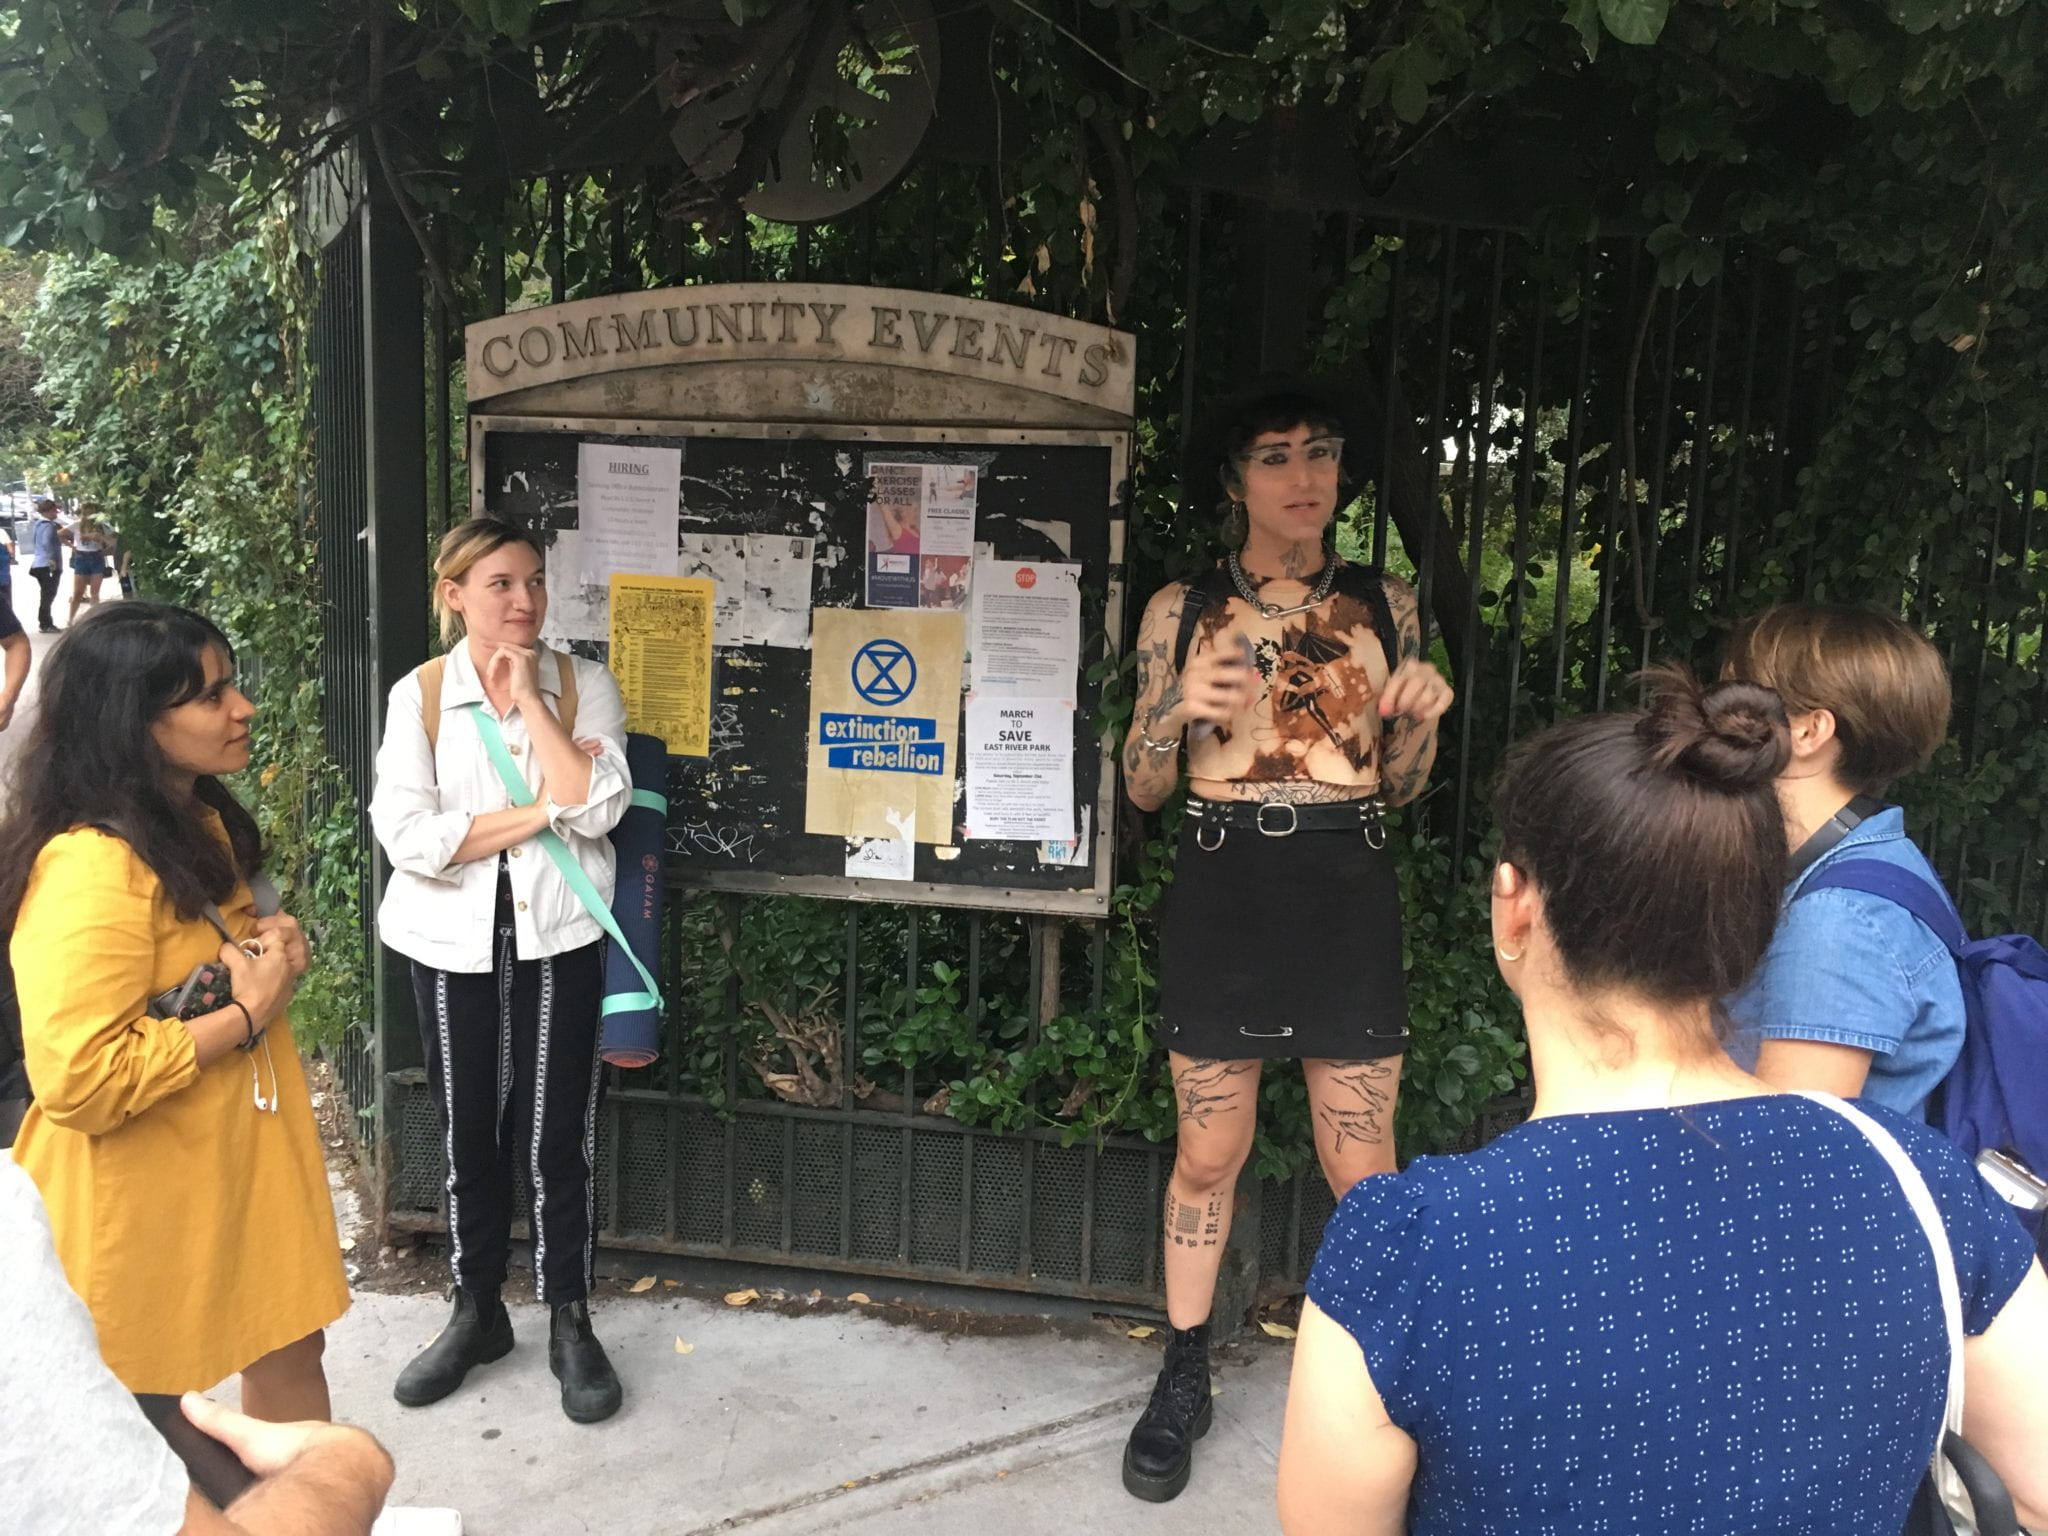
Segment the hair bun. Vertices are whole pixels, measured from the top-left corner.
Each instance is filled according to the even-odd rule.
[[[1644,679],[1651,693],[1648,708],[1639,729],[1652,745],[1658,767],[1681,773],[1705,786],[1731,794],[1748,793],[1776,779],[1790,757],[1789,727],[1783,702],[1773,689],[1742,681],[1721,681],[1704,689],[1681,667],[1670,665],[1652,669]]]

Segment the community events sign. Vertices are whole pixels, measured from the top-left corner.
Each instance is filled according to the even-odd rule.
[[[960,613],[828,608],[813,612],[811,705],[807,755],[806,833],[887,840],[951,845],[964,627]]]

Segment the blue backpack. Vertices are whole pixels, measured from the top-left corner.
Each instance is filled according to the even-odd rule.
[[[1942,940],[1956,961],[1968,1017],[1960,1056],[1938,1092],[1932,1115],[1935,1124],[1972,1160],[1986,1148],[2007,1152],[2042,1177],[2048,1177],[2048,952],[2030,936],[2008,935],[1971,941],[1945,891],[1903,868],[1876,860],[1848,859],[1818,871],[1799,893],[1832,887],[1863,892],[1903,907]],[[2048,1241],[2041,1215],[2025,1218],[2039,1241]]]

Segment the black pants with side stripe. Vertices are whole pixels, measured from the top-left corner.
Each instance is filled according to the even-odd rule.
[[[587,1298],[594,1277],[594,1131],[600,1089],[599,1030],[604,975],[601,942],[537,961],[517,958],[508,882],[501,870],[491,970],[483,973],[447,972],[414,962],[412,970],[426,1064],[448,1163],[447,1212],[454,1280],[465,1289],[494,1292],[506,1280],[517,1168],[524,1167],[532,1191],[537,1292],[544,1303],[558,1305]]]

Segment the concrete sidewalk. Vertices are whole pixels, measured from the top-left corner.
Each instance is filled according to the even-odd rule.
[[[1215,1425],[1199,1448],[1191,1487],[1174,1505],[1145,1505],[1124,1493],[1119,1476],[1122,1445],[1160,1364],[1159,1336],[1138,1342],[1107,1320],[1018,1337],[947,1336],[860,1310],[778,1316],[765,1301],[742,1309],[658,1287],[646,1295],[613,1295],[595,1304],[594,1320],[626,1387],[625,1409],[607,1424],[580,1428],[563,1418],[546,1361],[546,1316],[535,1304],[512,1306],[519,1344],[506,1360],[480,1369],[459,1394],[427,1409],[402,1409],[389,1394],[398,1369],[437,1332],[446,1308],[439,1296],[364,1294],[329,1335],[327,1363],[337,1417],[370,1428],[398,1461],[393,1503],[456,1506],[471,1536],[690,1535],[727,1530],[766,1536],[976,1532],[991,1536],[1120,1536],[1172,1531],[1275,1532],[1274,1473],[1290,1352],[1263,1338],[1236,1346],[1219,1366]]]

